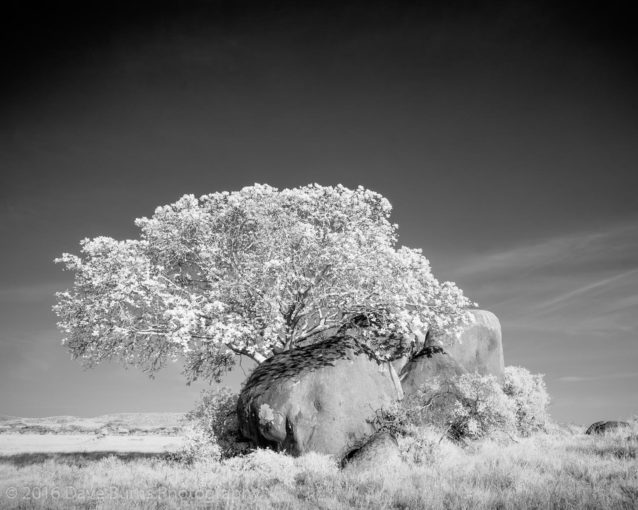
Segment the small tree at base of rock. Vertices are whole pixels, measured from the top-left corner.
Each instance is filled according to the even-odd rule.
[[[223,458],[232,457],[246,452],[250,449],[248,444],[241,437],[237,417],[237,403],[238,395],[225,387],[202,391],[201,398],[193,410],[186,414],[186,418],[193,428],[193,439],[191,449],[215,447],[219,450],[218,457]]]
[[[534,432],[546,430],[549,419],[547,411],[549,398],[542,374],[533,375],[523,367],[506,367],[502,386],[492,374],[484,376],[477,373],[466,373],[458,376],[436,377],[392,407],[378,411],[376,415],[377,427],[386,429],[397,435],[418,435],[417,428],[434,426],[446,433],[452,439],[476,439],[489,436],[496,432],[515,433],[526,437]]]
[[[453,440],[476,439],[489,436],[497,432],[515,433],[515,413],[514,402],[505,395],[496,377],[491,375],[481,375],[477,373],[466,373],[459,376],[433,378],[427,385],[405,398],[403,402],[383,414],[377,413],[383,422],[397,431],[406,430],[409,434],[410,427],[435,426]]]
[[[548,419],[548,413],[547,409],[550,400],[542,374],[531,374],[526,368],[511,366],[505,368],[503,388],[504,393],[513,401],[516,415],[516,427],[520,435],[527,436],[536,431],[545,429]]]
[[[201,463],[214,463],[219,462],[222,458],[221,450],[217,442],[215,437],[211,437],[199,423],[193,423],[186,426],[183,433],[184,441],[184,445],[180,450],[168,454],[167,459],[177,462],[181,464],[190,465]]]
[[[451,437],[460,439],[466,437],[474,439],[489,436],[498,431],[509,433],[515,432],[515,421],[514,406],[512,402],[504,393],[496,377],[491,375],[482,376],[476,373],[468,373],[460,376],[452,382],[451,392],[456,396],[456,400],[448,411],[447,418]]]

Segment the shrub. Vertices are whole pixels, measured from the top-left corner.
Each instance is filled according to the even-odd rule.
[[[377,431],[385,431],[397,437],[409,435],[411,430],[416,422],[412,415],[417,406],[414,399],[400,401],[377,410],[373,419],[369,420]]]
[[[401,435],[397,438],[400,451],[404,460],[412,464],[432,464],[436,463],[440,456],[441,449],[440,445],[442,437],[440,431],[431,427],[425,426],[418,427],[412,426],[407,429],[406,435]]]
[[[314,452],[307,452],[307,453],[294,459],[296,468],[302,473],[311,474],[317,476],[327,476],[337,474],[339,469],[335,458],[329,455],[321,454]]]
[[[232,471],[236,473],[241,473],[252,477],[261,484],[268,486],[277,483],[292,484],[296,473],[294,459],[292,456],[267,449],[257,448],[246,455],[237,457],[224,461],[224,465]]]
[[[548,418],[547,408],[549,403],[549,397],[542,374],[531,374],[526,368],[513,366],[505,368],[505,375],[503,387],[504,393],[513,401],[516,417],[516,427],[519,433],[524,436],[529,436],[532,432],[546,429]]]
[[[447,431],[447,435],[453,440],[476,439],[489,436],[498,431],[509,433],[515,430],[515,415],[514,404],[504,393],[495,377],[491,375],[483,376],[476,373],[467,373],[456,377],[444,379],[435,378],[422,388],[405,399],[401,406],[390,409],[384,417],[384,425],[390,423],[399,433],[406,425],[421,426],[434,426]]]
[[[202,391],[202,396],[195,408],[186,415],[186,419],[190,421],[193,428],[190,441],[193,448],[199,448],[204,452],[208,448],[212,448],[211,455],[215,449],[214,444],[219,450],[219,457],[224,458],[232,457],[249,451],[249,444],[243,441],[240,434],[236,410],[238,395],[226,387],[222,387]]]
[[[504,393],[495,376],[491,375],[482,376],[476,373],[468,373],[460,376],[452,381],[452,392],[457,396],[451,408],[446,409],[450,432],[451,436],[456,439],[485,437],[499,431],[508,433],[513,432],[515,425],[515,412],[513,403]]]
[[[200,423],[193,423],[185,428],[185,445],[178,451],[167,456],[168,459],[174,461],[184,464],[191,465],[195,463],[202,463],[219,462],[222,457],[221,449],[215,438],[208,435]]]

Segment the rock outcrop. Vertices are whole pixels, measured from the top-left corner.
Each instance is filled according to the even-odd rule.
[[[371,350],[348,335],[334,337],[315,344],[278,354],[259,365],[246,381],[240,395],[237,407],[241,433],[256,445],[298,455],[311,451],[332,455],[340,461],[376,432],[374,418],[377,410],[390,405],[401,395],[401,386],[397,378],[393,378],[389,363],[379,361]]]
[[[406,364],[400,374],[401,384],[405,395],[409,395],[414,393],[419,389],[427,389],[428,382],[439,377],[445,379],[460,375],[467,371],[440,346],[429,346],[424,348],[421,352]]]
[[[376,471],[382,470],[394,465],[399,465],[403,462],[397,440],[392,434],[386,431],[381,431],[369,439],[362,447],[353,451],[347,458],[342,461],[342,465],[346,470],[367,471],[369,470]]]
[[[450,378],[469,372],[494,375],[503,380],[504,363],[500,323],[493,313],[481,310],[469,310],[472,322],[461,331],[460,340],[446,337],[426,338],[424,348],[403,367],[403,361],[381,362],[371,350],[346,330],[340,331],[333,336],[316,343],[276,354],[258,366],[246,381],[239,397],[237,410],[241,434],[255,445],[298,455],[311,451],[333,455],[339,462],[361,448],[355,456],[367,459],[370,455],[361,447],[377,433],[376,412],[423,387],[427,391],[428,382],[436,378]],[[378,443],[391,449],[387,437]],[[378,450],[377,446],[371,445],[368,450]],[[397,377],[395,366],[401,370]]]
[[[615,431],[619,429],[625,429],[630,427],[630,424],[628,422],[620,421],[599,421],[594,423],[586,430],[585,434],[589,435],[593,435],[604,434],[608,432]]]
[[[495,375],[501,382],[504,374],[504,362],[501,327],[498,318],[491,312],[483,310],[469,310],[472,322],[463,329],[458,340],[445,335],[428,340],[430,346],[442,346],[449,355],[464,369],[469,372],[477,372],[483,375]]]

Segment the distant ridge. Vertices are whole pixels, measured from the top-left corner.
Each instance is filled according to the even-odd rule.
[[[73,434],[108,434],[131,435],[143,434],[172,435],[179,434],[182,430],[185,413],[170,412],[164,413],[156,412],[148,413],[113,413],[90,418],[86,418],[64,415],[39,418],[31,418],[0,415],[0,433]]]

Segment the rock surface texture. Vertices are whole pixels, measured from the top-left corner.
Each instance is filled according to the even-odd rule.
[[[491,312],[483,310],[469,310],[473,322],[466,326],[461,333],[460,342],[446,336],[441,336],[430,340],[430,345],[441,345],[449,355],[464,369],[469,372],[477,372],[483,375],[494,375],[502,381],[504,373],[504,362],[501,327],[498,318]]]
[[[401,372],[400,377],[403,390],[406,396],[414,393],[419,389],[427,389],[428,382],[435,378],[440,377],[444,379],[460,375],[467,371],[442,348],[438,346],[427,346],[419,354],[407,363]]]
[[[241,433],[259,447],[267,447],[297,455],[310,451],[333,455],[340,461],[376,432],[373,424],[376,411],[395,402],[400,392],[400,383],[397,388],[389,370],[389,363],[378,361],[371,350],[350,336],[337,336],[318,343],[275,355],[258,366],[249,377],[240,394],[237,409]]]
[[[602,434],[620,429],[630,428],[630,424],[628,422],[620,421],[600,421],[592,424],[585,432],[587,435]]]
[[[393,435],[386,431],[382,431],[371,437],[361,448],[354,451],[348,458],[343,461],[343,467],[349,470],[354,470],[361,471],[368,470],[377,471],[381,469],[386,469],[391,466],[402,464],[402,460],[397,440]]]

